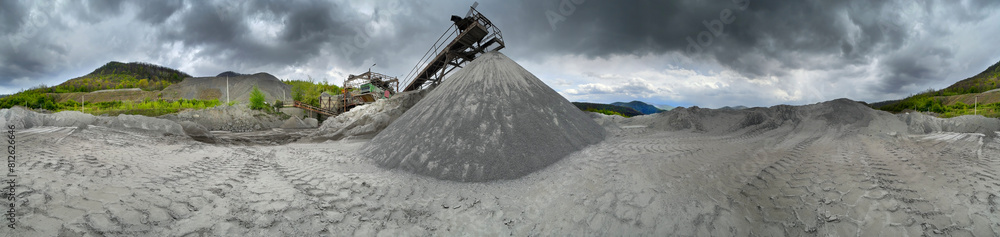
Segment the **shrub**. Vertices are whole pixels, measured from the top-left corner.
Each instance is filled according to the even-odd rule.
[[[250,108],[254,110],[261,110],[266,109],[266,106],[264,102],[265,100],[265,96],[259,89],[255,84],[251,93],[249,101],[250,101]]]

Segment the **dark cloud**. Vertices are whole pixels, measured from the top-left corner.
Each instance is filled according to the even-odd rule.
[[[539,62],[566,55],[581,55],[585,58],[610,58],[619,55],[672,55],[679,52],[684,58],[669,62],[644,62],[655,71],[671,65],[698,71],[715,70],[717,64],[750,78],[777,76],[781,81],[814,79],[790,78],[795,71],[823,71],[843,77],[876,77],[880,81],[857,88],[874,93],[905,94],[946,78],[953,81],[957,68],[973,60],[958,51],[968,47],[934,39],[955,36],[955,26],[978,24],[1000,9],[1000,1],[990,0],[949,1],[941,0],[828,1],[824,0],[783,1],[775,0],[686,0],[677,1],[527,0],[516,1],[480,0],[479,9],[504,31],[505,53],[520,60]],[[0,0],[0,31],[8,37],[0,42],[0,86],[7,88],[13,80],[23,78],[50,78],[57,83],[77,75],[53,79],[70,71],[89,71],[107,61],[143,61],[175,67],[184,67],[193,75],[214,75],[227,70],[249,73],[307,68],[311,76],[337,68],[347,71],[361,70],[377,62],[376,70],[394,75],[406,74],[450,24],[449,15],[464,15],[472,1],[312,1],[204,1],[184,0],[138,1],[100,0],[59,2]],[[643,84],[624,80],[616,87],[630,86],[637,90]],[[83,39],[101,42],[88,45],[74,44]],[[856,69],[870,65],[875,69]],[[823,80],[841,80],[832,76]]]
[[[65,4],[69,6],[57,10],[65,12],[59,12],[73,17],[72,21],[80,21],[91,24],[100,22],[113,17],[121,15],[124,11],[124,2],[120,0],[86,0],[82,1],[71,1],[57,4]],[[50,12],[55,10],[53,6],[48,9],[42,9]]]
[[[215,49],[225,50],[224,45],[230,45],[235,41],[244,37],[248,29],[245,24],[243,12],[234,11],[223,6],[213,5],[206,1],[194,1],[189,11],[183,14],[178,26],[168,28],[175,28],[175,31],[167,30],[165,35],[167,40],[174,40],[182,42],[190,46],[208,46]],[[219,53],[213,50],[212,53]]]
[[[4,20],[0,24],[0,32],[4,32],[0,42],[0,63],[0,88],[18,88],[9,91],[16,91],[28,86],[35,86],[42,83],[24,82],[33,78],[50,76],[59,68],[50,62],[51,60],[67,53],[68,49],[63,45],[48,40],[49,35],[45,31],[46,27],[60,28],[58,24],[44,24],[52,21],[46,19],[48,12],[33,11],[24,2],[12,1],[0,1],[0,19]],[[15,80],[22,81],[15,84]]]
[[[883,70],[881,77],[884,79],[875,87],[876,91],[892,93],[905,93],[904,89],[908,88],[913,89],[931,89],[929,88],[919,88],[945,77],[945,68],[955,67],[952,63],[954,53],[945,48],[932,46],[922,47],[916,52],[905,52],[887,57],[885,60],[880,62]],[[954,78],[951,80],[959,80],[965,78]],[[921,55],[918,57],[913,55]]]
[[[538,51],[546,51],[556,54],[581,54],[591,57],[604,57],[620,54],[660,54],[670,52],[685,52],[688,56],[718,62],[749,77],[772,76],[787,76],[787,72],[797,69],[816,70],[830,70],[852,65],[865,65],[880,57],[890,56],[900,63],[881,63],[886,77],[880,89],[895,92],[901,83],[923,83],[943,75],[928,73],[940,71],[922,67],[938,66],[921,63],[907,66],[901,65],[927,55],[923,52],[909,50],[901,51],[902,47],[910,46],[917,34],[913,29],[920,28],[924,34],[949,35],[948,27],[957,24],[980,21],[996,10],[1000,2],[985,0],[963,2],[941,1],[836,1],[814,0],[797,1],[763,0],[655,1],[582,1],[578,5],[571,0],[551,0],[547,1],[528,1],[515,11],[535,13],[516,21],[520,27],[529,26],[534,37],[525,37],[532,55],[541,55]],[[934,17],[931,19],[914,19],[910,11]],[[732,22],[727,24],[721,18],[721,14],[732,14]],[[554,12],[560,16],[553,25],[547,15]],[[949,54],[948,49],[939,48],[934,55],[944,56]],[[741,1],[749,4],[745,10],[740,9]],[[688,39],[694,41],[699,46],[693,46]],[[721,33],[716,35],[710,27]],[[935,47],[920,45],[916,47]]]
[[[330,10],[336,7],[329,4],[314,4],[301,7],[288,14],[288,18],[282,36],[283,41],[295,44],[324,42],[330,39],[331,33],[339,29],[345,28],[347,23],[333,18],[343,16],[339,14],[335,16],[336,12]],[[345,30],[337,33],[345,33],[348,31]]]
[[[123,5],[123,0],[90,0],[85,2],[91,12],[99,14],[110,15],[116,15],[121,14]]]
[[[167,19],[183,7],[183,2],[180,0],[158,0],[156,1],[140,1],[135,3],[139,7],[139,12],[137,18],[148,23],[156,25],[163,23]]]
[[[550,20],[545,16],[553,12],[564,15],[560,8],[566,1],[548,1],[527,5],[521,11],[535,11],[536,31],[550,30],[549,37],[534,39],[544,48],[565,53],[578,53],[593,57],[604,57],[617,54],[657,54],[673,51],[687,52],[692,57],[706,57],[754,76],[780,74],[783,70],[809,67],[813,65],[801,65],[801,57],[816,54],[842,54],[849,59],[864,58],[856,52],[870,52],[884,45],[895,45],[903,39],[904,32],[890,22],[896,19],[886,19],[883,15],[894,10],[884,1],[809,1],[714,0],[710,1],[586,1],[575,6],[575,10],[564,16],[565,20],[554,23],[555,30],[550,29]],[[754,64],[753,57],[763,57],[783,63],[781,68],[773,68]],[[852,37],[850,32],[859,28],[861,32]],[[721,19],[723,14],[727,14],[728,19]]]
[[[0,23],[0,32],[4,33],[5,35],[9,33],[18,31],[25,21],[26,13],[23,6],[20,1],[14,0],[0,0],[0,20],[3,20]]]

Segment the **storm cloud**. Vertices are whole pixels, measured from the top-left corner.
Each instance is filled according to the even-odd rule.
[[[571,100],[628,101],[637,97],[660,104],[737,105],[804,104],[844,97],[861,100],[892,99],[929,88],[939,88],[979,72],[1000,59],[1000,52],[989,39],[1000,38],[1000,17],[995,16],[1000,2],[989,0],[945,1],[928,0],[844,1],[709,0],[699,1],[602,1],[596,0],[490,1],[480,1],[479,10],[502,29],[507,47],[504,51]],[[51,85],[85,74],[108,61],[142,61],[179,69],[199,77],[231,70],[245,73],[268,72],[284,79],[322,78],[338,84],[346,75],[359,73],[376,63],[375,71],[404,76],[449,25],[448,16],[465,14],[472,2],[428,1],[118,1],[114,0],[57,2],[0,0],[0,30],[6,37],[0,41],[0,93],[8,93],[39,84]]]

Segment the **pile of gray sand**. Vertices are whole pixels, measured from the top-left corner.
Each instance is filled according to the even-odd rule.
[[[288,121],[280,116],[266,113],[266,112],[249,109],[246,104],[237,104],[232,106],[222,105],[211,108],[199,110],[190,110],[182,111],[177,113],[160,116],[160,118],[171,120],[176,122],[187,121],[193,122],[213,131],[248,132],[266,130],[282,127]]]
[[[383,130],[402,115],[428,93],[432,89],[424,89],[424,90],[405,92],[399,93],[388,99],[379,100],[373,103],[356,107],[347,112],[325,120],[317,131],[311,135],[313,140],[332,140],[355,137],[371,137]]]
[[[744,136],[756,136],[769,131],[787,129],[803,134],[814,132],[825,133],[835,131],[869,134],[910,134],[917,135],[941,132],[978,133],[993,137],[1000,128],[1000,119],[966,115],[953,118],[939,118],[919,113],[894,114],[873,109],[858,102],[845,99],[838,99],[830,101],[801,106],[778,105],[767,108],[751,108],[740,110],[720,110],[697,108],[680,108],[652,115],[640,116],[614,121],[623,126],[639,126],[646,127],[648,131],[683,131],[712,134],[744,134]],[[600,117],[595,119],[603,121]]]
[[[186,78],[182,82],[170,85],[162,91],[163,95],[170,98],[199,99],[206,100],[217,99],[225,103],[227,102],[227,82],[228,86],[229,100],[241,103],[245,103],[249,102],[250,93],[255,85],[265,96],[265,101],[271,103],[277,100],[281,100],[286,103],[290,103],[292,97],[291,90],[292,86],[284,83],[274,76],[267,73],[258,73],[250,75],[245,75],[230,77],[198,77]]]
[[[444,82],[365,145],[362,152],[375,160],[378,165],[387,168],[396,168],[441,179],[471,182],[518,178],[543,168],[586,146],[602,141],[605,136],[604,128],[521,66],[499,52],[489,52],[470,63],[463,69],[448,77]]]
[[[978,115],[967,115],[951,118],[939,118],[916,112],[898,114],[899,118],[908,125],[908,131],[912,134],[927,134],[937,132],[980,133],[991,137],[999,135],[995,132],[1000,131],[1000,120],[993,118],[989,118]]]
[[[210,136],[204,128],[193,124],[183,125],[169,120],[135,115],[120,115],[113,117],[95,116],[75,111],[64,111],[52,114],[42,114],[19,107],[0,110],[0,126],[14,125],[18,129],[26,129],[43,126],[87,128],[89,126],[101,126],[110,128],[135,131],[154,136],[167,135],[189,135],[196,138]]]
[[[280,127],[280,128],[285,129],[300,129],[315,128],[315,125],[312,125],[304,120],[294,116],[292,116],[283,123]],[[311,119],[313,118],[308,118]]]

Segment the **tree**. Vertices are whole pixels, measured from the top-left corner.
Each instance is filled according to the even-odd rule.
[[[254,110],[261,110],[266,108],[266,105],[264,104],[265,100],[265,96],[259,89],[255,84],[251,93],[249,101],[250,101],[250,108]]]
[[[138,83],[138,87],[148,90],[149,88],[149,80],[147,79],[140,79]]]
[[[302,84],[301,83],[294,85],[292,89],[293,99],[293,100],[298,101],[303,101],[305,96],[304,89],[298,84]]]

